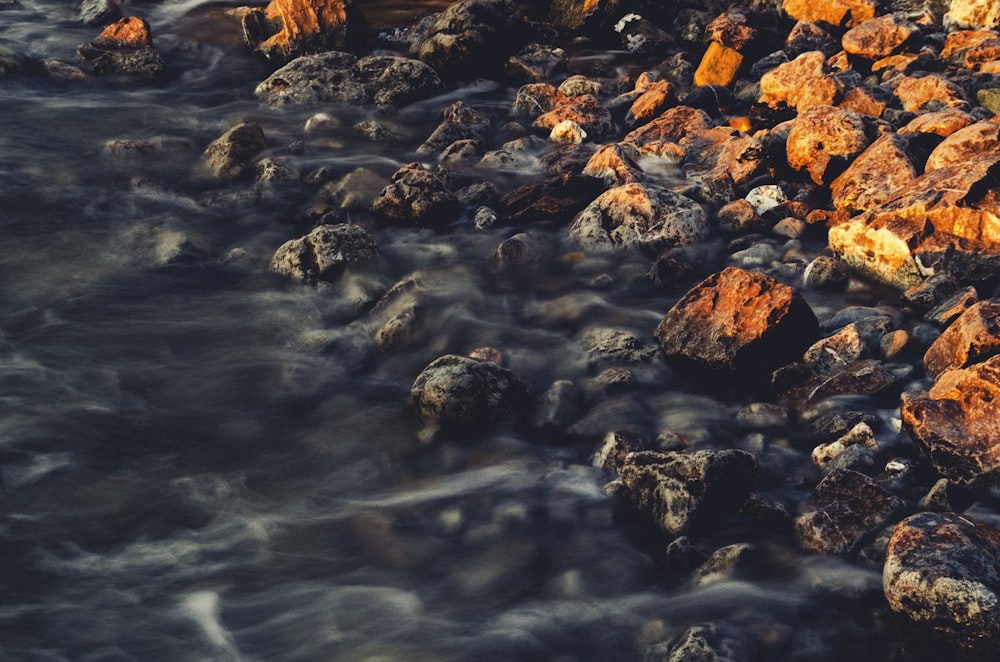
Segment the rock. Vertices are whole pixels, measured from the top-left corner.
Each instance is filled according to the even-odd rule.
[[[778,207],[787,200],[787,196],[780,186],[771,184],[756,187],[750,190],[745,197],[746,202],[750,204],[756,214],[762,215]]]
[[[431,172],[415,161],[403,167],[393,174],[391,182],[374,202],[373,210],[375,214],[387,219],[427,227],[441,227],[456,221],[462,211],[461,205],[455,195],[449,191],[443,182]]]
[[[532,418],[532,427],[538,432],[546,436],[553,436],[561,434],[574,422],[579,419],[584,410],[582,395],[573,382],[569,380],[556,380],[542,395],[536,404]],[[599,464],[595,462],[595,466],[612,467]]]
[[[80,4],[80,12],[83,23],[87,25],[107,25],[119,20],[122,16],[120,9],[114,0],[83,0]]]
[[[1000,26],[1000,6],[990,0],[952,0],[948,10],[943,19],[944,28],[949,31],[957,28],[994,29]]]
[[[790,287],[781,284],[762,274],[731,267],[707,278],[682,297],[667,313],[654,332],[668,361],[683,368],[693,368],[698,373],[734,375],[756,380],[778,367],[797,359],[818,334],[818,321],[806,301]]]
[[[990,526],[973,518],[953,513],[922,512],[911,516],[896,525],[888,545],[883,573],[883,588],[906,650],[915,659],[949,659],[977,662],[994,660],[1000,640],[1000,574],[996,561],[1000,554],[1000,533]]]
[[[987,153],[965,162],[926,172],[899,191],[893,199],[876,208],[830,227],[827,237],[831,250],[849,266],[902,290],[912,287],[934,273],[948,273],[962,277],[973,277],[977,273],[992,273],[1000,256],[996,243],[1000,236],[995,219],[1000,215],[1000,208],[991,191],[1000,181],[1000,155]]]
[[[915,24],[891,14],[875,17],[860,23],[846,32],[842,39],[843,48],[847,53],[871,60],[875,60],[892,55],[907,44],[919,32],[919,27]]]
[[[972,124],[954,131],[935,147],[926,160],[925,170],[930,171],[953,164],[958,164],[972,160],[980,154],[1000,151],[1000,124],[990,121],[985,121]]]
[[[708,229],[706,212],[699,204],[690,199],[658,186],[633,183],[613,188],[602,194],[576,216],[568,230],[569,236],[588,250],[599,251],[639,249],[654,256],[668,247],[693,243],[704,237]]]
[[[692,584],[697,587],[705,587],[720,581],[736,578],[740,570],[744,570],[760,558],[760,550],[754,545],[747,543],[736,543],[719,548],[713,552],[705,562],[692,573]]]
[[[786,144],[787,159],[789,166],[796,170],[807,170],[812,180],[819,185],[829,184],[849,165],[851,161],[865,150],[871,142],[871,131],[862,116],[854,112],[820,104],[814,104],[799,112],[791,127]]]
[[[994,356],[965,368],[948,370],[940,374],[927,394],[913,395],[904,401],[901,410],[903,425],[919,450],[942,476],[963,487],[990,488],[1000,485],[1000,457],[997,457],[995,441],[1000,430],[1000,356]]]
[[[826,469],[851,447],[859,446],[874,453],[880,449],[874,432],[866,422],[860,422],[846,434],[833,441],[816,446],[813,450],[811,456],[813,462],[819,469]]]
[[[830,472],[816,487],[811,501],[796,520],[796,531],[801,545],[807,550],[819,553],[837,555],[854,553],[868,539],[888,525],[904,506],[904,502],[881,487],[866,475],[851,470],[837,469]]]
[[[91,73],[98,76],[113,75],[130,75],[148,79],[162,79],[167,72],[166,64],[159,52],[153,46],[149,24],[143,19],[137,17],[121,18],[105,28],[95,40],[77,46],[77,57]]]
[[[520,82],[541,82],[551,79],[557,72],[565,67],[566,61],[566,53],[560,48],[532,43],[519,52],[511,56],[504,65],[504,73],[507,79]]]
[[[872,353],[869,345],[862,336],[856,323],[852,323],[844,327],[832,335],[818,341],[808,348],[803,355],[803,362],[818,373],[828,372],[867,357]]]
[[[761,76],[759,102],[774,108],[784,105],[801,111],[814,104],[833,105],[842,93],[840,84],[826,72],[826,58],[821,51],[811,51],[802,54],[791,61],[776,67]]]
[[[331,282],[337,279],[347,264],[375,259],[378,253],[375,240],[364,227],[353,224],[320,225],[305,236],[288,241],[277,249],[270,263],[270,271],[293,278],[304,283],[313,284],[322,281]]]
[[[588,136],[595,140],[602,138],[611,134],[616,130],[609,111],[599,103],[595,97],[588,95],[581,96],[565,98],[550,110],[539,115],[532,124],[533,128],[549,131],[562,122],[567,121],[572,121],[579,125]]]
[[[807,0],[782,0],[782,10],[795,20],[825,24],[835,28],[842,26],[852,27],[874,17],[876,13],[876,3],[872,0],[832,0],[828,2],[818,3]]]
[[[653,346],[646,345],[641,338],[626,330],[601,327],[587,329],[582,335],[580,340],[589,361],[593,363],[605,362],[628,363],[641,363],[650,362],[659,351]]]
[[[914,144],[909,141],[906,136],[895,133],[889,133],[877,138],[829,185],[835,209],[857,212],[870,210],[894,198],[901,189],[911,184],[923,171],[921,160],[913,148]]]
[[[646,123],[662,113],[667,107],[676,103],[676,97],[674,88],[668,81],[658,80],[643,88],[630,106],[624,120],[626,125],[633,126]]]
[[[350,33],[359,30],[362,17],[354,9],[351,0],[271,0],[264,9],[254,9],[244,15],[242,21],[245,40],[250,48],[258,51],[270,59],[290,60],[299,55],[341,49],[348,45]]]
[[[920,76],[907,76],[900,80],[893,91],[904,111],[917,112],[928,106],[935,111],[938,105],[963,110],[969,107],[967,94],[960,86],[944,77],[936,74],[929,74]]]
[[[433,361],[418,375],[411,388],[410,395],[425,426],[420,438],[428,441],[436,435],[459,436],[468,433],[482,433],[505,421],[511,421],[523,413],[528,397],[527,387],[509,370],[494,363],[455,355],[445,355]]]
[[[553,220],[559,222],[568,222],[605,189],[599,180],[591,176],[567,174],[552,176],[541,182],[527,183],[503,196],[499,203],[500,212],[508,222],[516,224],[541,220]]]
[[[748,662],[758,658],[754,645],[742,633],[720,624],[706,623],[692,626],[683,632],[677,642],[658,644],[646,650],[642,659],[649,662],[709,662]]]
[[[623,138],[622,143],[631,147],[640,155],[664,156],[673,154],[683,158],[683,151],[679,147],[679,143],[688,134],[699,130],[711,128],[714,124],[710,116],[702,110],[683,105],[672,107],[647,124],[630,132]]]
[[[756,461],[752,454],[737,449],[684,452],[643,451],[628,454],[621,465],[620,474],[630,501],[641,513],[651,518],[660,529],[672,536],[690,532],[711,530],[713,526],[720,526],[726,518],[735,514],[748,498],[756,477]]]
[[[360,105],[373,103],[381,107],[405,105],[434,95],[442,89],[442,82],[431,68],[417,60],[389,55],[375,55],[359,59],[349,53],[330,51],[317,54],[298,57],[276,71],[258,85],[254,93],[267,103],[276,106],[333,103]]]
[[[716,41],[711,41],[694,75],[694,82],[695,86],[710,85],[719,85],[726,86],[731,84],[735,79],[743,63],[743,56],[738,50],[724,45]]]
[[[612,143],[600,147],[591,157],[582,169],[582,174],[601,179],[607,186],[612,187],[642,181],[646,178],[636,162],[638,155],[629,143]]]
[[[953,322],[967,309],[979,302],[978,294],[974,287],[968,286],[957,290],[925,313],[924,319],[941,327],[947,327]]]
[[[533,119],[542,114],[550,111],[569,97],[548,83],[529,83],[519,88],[515,96],[511,111],[513,115],[527,117]]]
[[[685,153],[685,162],[688,181],[710,183],[720,181],[737,186],[744,186],[763,173],[766,167],[766,157],[763,147],[759,141],[752,137],[726,127],[717,127],[712,129],[691,132],[680,141]]]
[[[788,61],[788,58],[794,58],[811,51],[819,51],[826,57],[830,57],[841,50],[841,44],[829,32],[815,23],[798,20],[786,36],[783,50],[779,52],[784,54],[784,58],[776,60],[773,65],[769,65],[767,71],[778,65]]]
[[[953,322],[944,331],[934,342],[924,355],[924,364],[928,375],[935,379],[947,370],[962,369],[987,359],[996,354],[1000,354],[1000,299],[991,299],[978,302],[967,309]]]
[[[202,167],[214,179],[225,182],[236,180],[249,173],[254,160],[267,146],[267,141],[261,126],[253,121],[236,125],[210,144],[203,154]]]
[[[607,17],[615,8],[615,3],[609,0],[551,0],[548,18],[554,25],[575,30],[582,27],[589,20],[594,20]]]
[[[417,50],[420,60],[432,67],[447,78],[462,78],[470,80],[497,73],[510,56],[520,50],[526,40],[527,24],[520,11],[512,0],[458,0],[442,12]]]
[[[556,124],[552,129],[549,135],[549,140],[556,143],[573,144],[580,144],[587,138],[587,134],[579,124],[571,120],[565,120]]]
[[[604,92],[604,87],[600,81],[593,80],[583,75],[578,74],[567,77],[558,87],[558,92],[568,97],[574,96],[591,95],[598,98],[602,96]]]
[[[671,48],[675,43],[671,33],[661,28],[655,23],[635,13],[628,13],[614,25],[614,31],[618,33],[622,47],[631,54],[645,55],[661,53]]]

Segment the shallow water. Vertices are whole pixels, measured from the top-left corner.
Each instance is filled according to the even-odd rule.
[[[648,644],[668,640],[693,623],[714,622],[752,634],[766,660],[883,659],[890,643],[878,622],[878,569],[798,555],[786,539],[754,540],[772,557],[766,573],[694,585],[657,568],[642,537],[623,527],[602,487],[609,476],[580,462],[591,448],[553,447],[508,431],[480,441],[422,446],[406,399],[414,376],[437,355],[494,345],[537,393],[556,379],[585,379],[598,371],[579,351],[579,333],[590,325],[619,326],[648,339],[673,295],[578,286],[594,275],[610,272],[627,281],[649,266],[591,259],[524,277],[496,272],[488,258],[509,230],[428,232],[387,227],[377,231],[381,256],[336,287],[312,288],[286,283],[265,272],[273,248],[299,233],[303,198],[278,190],[246,202],[242,188],[209,205],[190,167],[206,144],[241,119],[260,121],[276,155],[286,156],[295,140],[311,144],[296,162],[303,171],[327,163],[346,172],[362,164],[387,174],[414,157],[394,147],[360,143],[347,130],[320,138],[303,132],[312,109],[278,111],[261,106],[251,94],[269,68],[238,48],[238,32],[222,10],[240,4],[193,1],[138,4],[153,26],[155,42],[181,74],[159,88],[114,81],[58,81],[35,75],[0,80],[0,657],[17,661],[228,660],[636,660]],[[637,373],[644,399],[621,405],[631,422],[747,444],[729,423],[733,407],[693,394],[683,379],[658,365]],[[74,61],[74,48],[97,32],[76,22],[74,3],[25,0],[0,14],[5,47],[30,57]],[[431,292],[425,342],[387,354],[373,350],[365,293],[382,289],[417,269]],[[486,105],[508,102],[513,91],[475,84],[400,112],[399,125],[412,131],[411,149],[428,135],[448,98]],[[114,158],[105,152],[108,140],[163,138],[168,146],[154,158]],[[383,21],[447,3],[366,2]],[[363,108],[323,108],[349,127],[374,112]],[[774,441],[781,462],[809,464],[805,453]],[[740,542],[746,533],[732,530],[714,543]]]

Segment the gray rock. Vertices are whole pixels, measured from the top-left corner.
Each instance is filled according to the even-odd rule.
[[[347,264],[374,259],[377,255],[377,248],[374,238],[361,226],[353,224],[340,224],[336,225],[321,225],[303,237],[291,240],[279,247],[272,258],[269,268],[272,272],[288,276],[305,283],[336,280]]]
[[[421,434],[422,440],[428,440],[439,434],[447,436],[483,432],[504,421],[512,420],[521,415],[527,402],[528,388],[509,370],[494,363],[455,355],[446,355],[435,360],[418,375],[411,388],[411,398],[425,426]]]
[[[525,44],[526,24],[520,11],[512,0],[459,0],[442,12],[417,50],[420,59],[447,77],[472,79],[497,73],[509,56],[519,50]]]
[[[419,163],[414,162],[405,166],[393,174],[391,183],[385,187],[373,205],[373,211],[377,215],[390,220],[428,227],[440,227],[455,221],[461,213],[461,205],[455,195],[449,191],[442,181]]]
[[[80,12],[82,21],[87,25],[106,25],[112,23],[122,17],[120,9],[114,0],[83,0],[80,5]]]
[[[250,171],[254,158],[267,147],[267,142],[262,128],[257,123],[249,122],[236,125],[210,144],[203,154],[202,166],[212,178],[225,182],[241,178]]]

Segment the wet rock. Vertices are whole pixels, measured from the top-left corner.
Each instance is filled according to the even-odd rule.
[[[641,55],[661,53],[669,49],[675,43],[671,33],[661,28],[654,22],[634,13],[628,13],[614,25],[613,29],[619,36],[622,48],[632,54],[637,54]]]
[[[823,24],[835,27],[845,26],[850,27],[857,25],[875,16],[877,7],[873,0],[831,0],[830,2],[818,3],[807,0],[783,0],[782,9],[791,17],[797,20]]]
[[[593,177],[582,175],[563,174],[551,177],[541,182],[525,184],[501,198],[499,205],[503,217],[511,223],[518,223],[541,220],[569,221],[604,190],[601,181]]]
[[[737,512],[749,496],[756,477],[756,461],[750,453],[732,449],[715,451],[673,452],[645,451],[628,454],[620,468],[621,480],[633,505],[643,514],[650,517],[664,532],[676,536],[687,532],[709,530]]]
[[[938,110],[940,106],[961,109],[966,109],[969,105],[967,95],[962,87],[940,75],[934,74],[929,74],[921,76],[907,76],[899,81],[894,90],[894,94],[905,111],[920,111],[926,106],[934,110]]]
[[[991,121],[975,123],[955,131],[948,136],[934,148],[927,158],[925,168],[927,172],[949,165],[962,163],[973,159],[980,154],[1000,151],[1000,124]]]
[[[876,359],[862,359],[835,368],[808,381],[802,389],[806,405],[814,404],[825,399],[841,396],[874,396],[886,393],[898,394],[899,385],[911,375],[912,371],[909,366],[901,365],[888,366]]]
[[[1000,356],[994,356],[965,368],[948,370],[940,374],[927,394],[912,395],[905,400],[901,409],[903,426],[921,452],[941,475],[961,486],[982,487],[993,487],[1000,484],[1000,460],[997,456],[995,440],[1000,432]]]
[[[936,378],[947,370],[961,369],[985,360],[1000,352],[1000,300],[992,299],[978,302],[967,309],[941,333],[924,355],[924,365],[929,376]]]
[[[580,144],[587,138],[587,134],[579,124],[571,120],[565,120],[556,124],[552,129],[548,137],[550,141],[558,143],[571,144]]]
[[[786,363],[796,360],[817,335],[818,323],[810,307],[798,293],[762,274],[731,267],[708,278],[688,292],[664,317],[654,333],[668,361],[685,368],[692,368],[699,373],[746,376],[752,381]]]
[[[105,28],[97,38],[90,42],[79,45],[76,50],[78,58],[87,70],[97,76],[114,75],[130,75],[153,80],[164,78],[167,72],[166,64],[158,50],[153,47],[149,24],[143,19],[136,17],[121,18]]]
[[[116,21],[122,17],[121,10],[114,0],[83,0],[80,4],[80,12],[82,21],[87,25],[107,25]]]
[[[441,227],[457,220],[462,210],[457,197],[447,189],[443,182],[431,172],[418,163],[411,163],[398,170],[392,177],[391,183],[386,187],[375,201],[372,208],[375,214],[387,219],[427,227]]]
[[[662,187],[632,183],[612,188],[601,195],[576,216],[568,231],[570,237],[588,250],[599,251],[638,249],[654,255],[669,247],[693,243],[704,237],[707,231],[707,216],[703,208],[692,200]]]
[[[654,646],[646,651],[643,658],[644,662],[694,662],[711,660],[713,662],[749,662],[757,658],[754,647],[746,637],[737,631],[720,624],[707,623],[692,626],[683,632],[678,640],[670,645],[666,643]]]
[[[527,34],[526,20],[512,0],[458,0],[442,12],[417,50],[420,60],[432,67],[445,77],[472,79],[498,71],[510,55],[517,52],[524,45]]]
[[[583,26],[589,19],[606,18],[616,3],[606,0],[589,0],[581,2],[580,0],[552,0],[549,11],[548,20],[558,26],[574,30]]]
[[[245,40],[250,48],[259,51],[270,59],[289,60],[299,55],[330,50],[340,50],[348,44],[350,32],[359,31],[362,18],[354,9],[351,0],[273,0],[263,9],[254,9],[244,15],[242,21]]]
[[[348,264],[375,259],[378,253],[375,240],[364,227],[353,224],[320,225],[305,236],[288,241],[277,249],[270,263],[270,271],[293,278],[304,283],[313,284],[322,281],[331,282],[337,279]]]
[[[869,210],[892,199],[899,190],[912,183],[923,171],[922,164],[911,153],[911,144],[904,135],[889,133],[878,138],[859,155],[829,186],[835,208],[856,212]]]
[[[582,174],[601,179],[607,186],[611,187],[643,181],[645,177],[642,171],[636,163],[637,154],[628,143],[612,143],[600,147],[591,157],[582,169]]]
[[[589,95],[583,95],[575,97],[569,97],[556,104],[552,109],[539,115],[532,124],[534,128],[550,131],[561,122],[568,121],[574,122],[582,128],[588,136],[595,140],[608,136],[616,130],[609,111],[594,97]]]
[[[582,335],[580,340],[586,355],[591,362],[606,362],[639,363],[651,361],[657,355],[657,349],[646,344],[632,332],[620,329],[598,327],[587,329]]]
[[[883,573],[884,594],[899,626],[906,651],[914,659],[957,659],[980,662],[994,659],[1000,640],[1000,576],[996,560],[1000,555],[1000,533],[986,523],[955,513],[925,513],[915,514],[896,525],[888,545]]]
[[[704,587],[728,579],[734,579],[740,571],[752,566],[760,557],[760,550],[754,545],[747,543],[737,543],[722,547],[713,552],[705,562],[695,570],[692,576],[692,585],[699,587]]]
[[[873,453],[879,451],[879,445],[873,429],[866,422],[860,422],[844,435],[830,442],[818,445],[813,450],[811,456],[813,462],[819,469],[825,469],[829,467],[847,451],[853,447],[860,447]]]
[[[455,355],[447,355],[434,360],[418,376],[411,387],[410,396],[425,426],[421,434],[422,440],[429,440],[438,434],[446,436],[484,432],[504,421],[511,421],[523,414],[528,394],[527,387],[509,370],[494,363]]]
[[[566,53],[559,48],[532,43],[519,52],[511,56],[504,65],[504,72],[507,79],[519,82],[543,82],[552,78],[557,72],[565,67],[566,61]]]
[[[276,71],[256,87],[255,94],[269,104],[277,106],[334,103],[361,105],[373,103],[381,107],[405,105],[431,96],[442,89],[441,80],[431,68],[417,60],[391,55],[376,55],[359,59],[349,53],[330,51],[317,54],[298,57]]]
[[[835,555],[848,554],[857,550],[864,542],[890,523],[904,507],[904,502],[881,487],[867,476],[855,471],[840,469],[830,472],[816,487],[812,498],[796,521],[796,530],[800,543],[807,550],[819,553]]]
[[[924,314],[924,319],[941,327],[947,327],[953,322],[967,309],[979,302],[978,294],[975,288],[971,286],[966,287],[958,289]]]
[[[518,233],[506,239],[499,244],[493,256],[493,263],[499,267],[508,269],[516,269],[530,265],[536,264],[541,261],[543,253],[540,239],[527,233]]]
[[[254,160],[268,145],[261,125],[253,122],[237,124],[210,144],[203,154],[202,167],[212,178],[225,182],[236,180],[249,173]]]
[[[575,421],[579,419],[584,410],[583,403],[583,395],[571,380],[556,380],[542,395],[536,404],[532,418],[532,427],[544,436],[553,436],[561,434]],[[603,463],[596,466],[604,466]]]
[[[479,167],[513,171],[524,168],[533,168],[538,166],[540,161],[538,156],[539,152],[549,147],[549,143],[542,138],[532,135],[531,135],[509,141],[496,150],[488,151],[478,163]]]
[[[843,289],[849,281],[849,276],[843,265],[838,259],[821,255],[813,259],[806,268],[803,274],[802,280],[804,287],[832,290]]]
[[[324,186],[318,195],[332,206],[341,209],[359,211],[367,211],[371,209],[375,201],[389,182],[381,175],[367,168],[359,168],[352,171],[341,178]]]
[[[803,356],[804,363],[820,373],[827,372],[869,356],[871,352],[860,332],[857,324],[850,324],[831,335],[816,342],[806,350]]]
[[[666,80],[658,80],[651,83],[640,90],[638,95],[630,106],[625,116],[624,121],[627,126],[633,127],[647,122],[659,115],[668,107],[676,103],[676,96],[674,87]]]
[[[819,185],[828,184],[847,167],[851,161],[865,150],[872,141],[871,130],[862,116],[851,111],[820,104],[814,104],[801,111],[792,124],[786,144],[787,159],[789,166],[796,170],[806,169],[812,180]]]
[[[567,95],[550,84],[544,83],[529,83],[518,89],[511,110],[512,114],[533,119],[544,113],[548,112],[567,99]]]
[[[900,289],[909,289],[934,273],[948,273],[970,277],[977,272],[990,273],[998,256],[994,220],[1000,213],[994,194],[990,193],[1000,176],[1000,158],[995,154],[983,154],[972,160],[927,172],[899,191],[893,199],[877,208],[830,227],[827,237],[831,250],[848,265]]]
[[[957,28],[994,29],[1000,26],[1000,7],[989,0],[952,0],[948,10],[943,19],[944,27],[949,30]]]
[[[685,153],[685,164],[688,180],[697,183],[708,183],[723,182],[727,189],[730,182],[734,186],[744,186],[763,173],[766,167],[766,156],[761,143],[754,138],[724,126],[690,133],[680,141]]]
[[[814,104],[830,105],[834,104],[842,92],[841,87],[835,79],[825,71],[826,58],[821,51],[811,51],[802,54],[789,62],[778,66],[761,76],[759,102],[775,108],[783,106],[802,110]]]

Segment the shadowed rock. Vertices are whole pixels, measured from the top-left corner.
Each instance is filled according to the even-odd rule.
[[[888,545],[883,573],[883,590],[900,630],[906,651],[915,659],[984,662],[995,659],[1000,642],[1000,554],[1000,532],[985,523],[959,514],[926,512],[914,515],[897,524]]]
[[[212,178],[225,182],[238,179],[248,173],[255,157],[266,148],[267,142],[263,131],[259,124],[253,122],[237,124],[210,144],[203,154],[202,165]]]
[[[371,260],[377,256],[377,248],[374,238],[362,226],[351,224],[338,224],[336,225],[321,225],[305,236],[288,241],[277,249],[270,263],[270,271],[291,277],[302,282],[313,284],[320,281],[330,282],[339,277],[346,265],[356,262]]]
[[[519,51],[526,41],[527,23],[513,0],[459,0],[442,12],[417,50],[419,58],[447,78],[471,78],[497,73],[510,56]]]
[[[77,57],[89,71],[98,76],[121,74],[150,79],[161,79],[167,74],[166,64],[159,52],[153,46],[149,24],[143,19],[136,17],[128,17],[119,20],[105,28],[97,38],[90,42],[77,46]]]
[[[394,173],[391,182],[382,192],[373,205],[374,213],[384,218],[426,227],[440,227],[455,221],[461,212],[461,206],[457,198],[438,177],[418,163],[411,163]]]

